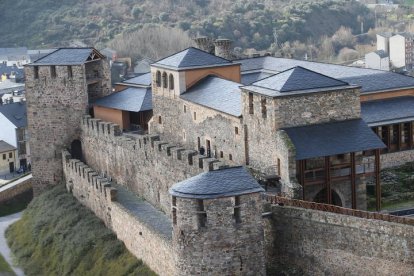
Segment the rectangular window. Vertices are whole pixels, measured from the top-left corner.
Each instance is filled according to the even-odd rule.
[[[56,73],[56,66],[52,65],[51,67],[50,65],[50,73],[52,78],[56,78],[57,74]]]
[[[232,154],[229,154],[229,160],[233,161],[232,160]]]
[[[159,115],[158,120],[159,124],[162,124],[162,117],[160,116]]]
[[[72,66],[67,66],[68,74],[68,78],[71,79],[73,78],[73,75]]]
[[[194,112],[194,120],[198,119],[196,117],[196,112]]]
[[[39,67],[38,66],[34,66],[33,68],[34,70],[34,79],[38,79],[39,77]]]
[[[267,110],[266,103],[266,99],[267,98],[263,97],[261,99],[261,105],[262,117],[265,118],[267,117]]]
[[[6,154],[3,154],[3,160],[6,160]]]
[[[224,155],[223,151],[220,151],[220,158],[223,158],[224,156]]]
[[[13,157],[13,153],[11,151],[9,154],[9,158],[12,158]]]
[[[235,127],[235,134],[238,135],[239,134],[239,130],[238,127]]]
[[[204,204],[203,200],[197,200],[197,210],[198,226],[200,227],[204,227],[206,226],[207,214],[205,210],[204,209]]]
[[[239,196],[235,196],[234,214],[234,218],[236,223],[241,223],[241,219],[240,204],[240,198]]]
[[[184,105],[183,108],[184,113],[186,113],[186,109],[187,111],[186,106],[187,105]]]

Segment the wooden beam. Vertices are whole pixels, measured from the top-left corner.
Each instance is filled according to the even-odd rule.
[[[351,163],[351,189],[352,205],[352,209],[356,209],[356,170],[355,157],[355,153],[353,152],[350,153]]]
[[[392,140],[391,133],[391,125],[387,125],[386,127],[387,131],[387,152],[391,152],[391,138]]]
[[[413,122],[409,122],[408,125],[409,123],[409,132],[408,136],[409,136],[408,142],[410,150],[413,146]]]
[[[402,138],[402,132],[403,128],[400,126],[403,124],[399,123],[401,124],[397,124],[393,125],[396,126],[397,130],[396,128],[397,134],[397,148],[399,152],[401,150]]]
[[[375,182],[376,186],[375,190],[376,198],[376,210],[379,211],[381,210],[381,195],[380,176],[380,151],[381,150],[377,149],[375,151]]]
[[[328,204],[332,204],[332,196],[331,187],[330,166],[330,158],[331,157],[327,156],[325,158],[325,170],[326,184],[327,198],[327,202]]]

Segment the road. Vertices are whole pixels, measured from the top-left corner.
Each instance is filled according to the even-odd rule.
[[[8,216],[0,217],[0,253],[10,265],[16,274],[18,276],[24,276],[24,275],[23,271],[19,268],[13,265],[10,248],[7,245],[6,239],[5,236],[5,232],[8,226],[10,225],[21,218],[23,212],[19,212]]]

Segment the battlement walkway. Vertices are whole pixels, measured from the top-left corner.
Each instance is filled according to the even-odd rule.
[[[172,241],[172,223],[170,219],[165,214],[154,207],[146,201],[140,198],[122,186],[116,184],[112,184],[113,187],[117,189],[117,202],[129,211],[134,215],[140,219],[138,220],[145,224],[152,229]]]

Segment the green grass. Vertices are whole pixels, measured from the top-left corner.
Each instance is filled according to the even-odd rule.
[[[6,238],[19,264],[28,276],[34,275],[156,275],[150,269],[128,252],[123,244],[116,237],[94,214],[80,204],[69,194],[65,192],[63,185],[59,185],[49,191],[34,199],[25,211],[21,220],[10,226],[6,232]]]
[[[0,275],[5,276],[10,276],[15,275],[15,274],[8,263],[7,263],[4,258],[0,253]]]

